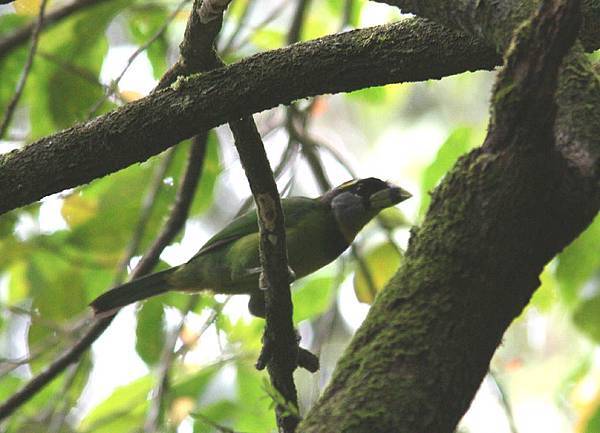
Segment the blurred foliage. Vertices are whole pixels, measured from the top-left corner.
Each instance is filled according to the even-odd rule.
[[[361,265],[357,264],[357,269],[354,275],[354,288],[357,299],[361,302],[368,304],[372,304],[376,296],[384,287],[392,276],[393,276],[400,265],[402,257],[399,250],[391,243],[387,242],[379,245],[365,253],[363,257],[363,262]]]
[[[229,300],[204,294],[190,311],[189,296],[169,292],[119,314],[119,330],[108,344],[99,341],[96,349],[46,387],[0,427],[5,432],[138,432],[147,421],[152,397],[156,396],[168,336],[182,324],[172,357],[158,431],[216,432],[221,426],[242,432],[274,431],[273,398],[263,384],[266,373],[255,371],[254,364],[261,348],[263,322],[246,314],[243,296]],[[154,240],[171,210],[187,161],[190,141],[179,144],[163,176],[153,183],[167,155],[160,155],[85,185],[0,216],[0,401],[5,400],[48,364],[85,330],[89,302],[114,284],[121,264],[131,268]],[[317,352],[330,346],[340,350],[348,342],[337,327],[355,326],[337,316],[344,294],[340,287],[352,282],[349,316],[356,315],[358,301],[370,304],[401,264],[409,226],[421,223],[430,201],[429,194],[458,159],[482,141],[491,75],[467,73],[438,82],[366,88],[341,97],[322,96],[309,112],[308,133],[358,166],[360,175],[388,175],[386,160],[393,162],[392,176],[406,168],[411,175],[397,180],[412,182],[413,210],[387,209],[368,230],[360,255],[364,268],[346,254],[339,263],[293,284],[294,322],[303,332],[303,345],[313,344]],[[116,85],[106,74],[108,54],[117,47],[143,47],[151,68],[144,79],[158,79],[175,59],[189,10],[176,16],[166,32],[159,32],[179,2],[164,0],[156,2],[110,0],[71,16],[49,27],[44,34],[6,143],[0,141],[0,153],[58,131],[142,95],[137,90]],[[538,375],[547,383],[550,375],[557,383],[557,407],[579,421],[577,432],[600,432],[600,368],[593,355],[600,338],[600,223],[600,218],[546,267],[530,306],[514,324],[495,362],[505,376],[517,377],[532,361],[561,359],[564,372]],[[225,132],[209,134],[206,157],[185,233],[176,237],[157,269],[184,260],[175,251],[198,249],[206,238],[232,218],[243,199],[239,194],[246,184]],[[219,45],[231,44],[224,58],[229,61],[285,45],[296,2],[269,2],[265,0],[236,0],[229,8]],[[305,40],[373,23],[373,16],[393,19],[398,10],[363,0],[329,0],[309,4],[300,39]],[[26,43],[0,59],[0,106],[3,110],[12,96],[27,55]],[[32,20],[39,7],[39,0],[16,0],[17,13],[0,14],[0,39]],[[290,184],[294,193],[316,195],[300,158],[291,158],[279,185]],[[276,162],[287,139],[281,139],[283,112],[279,107],[273,116],[256,115],[261,130],[276,132],[267,142],[270,155]],[[347,180],[348,169],[327,150],[318,151],[333,182]],[[541,320],[556,334],[535,350],[533,325]],[[313,395],[303,399],[313,401],[334,367],[325,363]],[[110,359],[120,367],[101,378],[93,376]],[[585,384],[596,391],[580,404],[574,396]],[[118,86],[120,97],[105,97],[110,86]],[[137,230],[141,236],[130,257],[128,253]],[[148,207],[147,196],[157,185],[156,195]],[[378,162],[369,162],[370,152],[376,153]],[[509,386],[518,399],[522,390]]]

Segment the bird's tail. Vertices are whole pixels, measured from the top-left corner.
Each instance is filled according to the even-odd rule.
[[[177,268],[172,268],[149,275],[133,280],[114,288],[103,294],[89,304],[93,309],[96,316],[101,315],[105,316],[111,314],[121,308],[136,301],[148,298],[168,291],[171,287],[168,281],[168,276]]]

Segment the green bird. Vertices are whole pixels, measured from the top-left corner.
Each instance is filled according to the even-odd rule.
[[[256,212],[252,210],[235,219],[207,242],[187,263],[131,281],[112,289],[100,296],[90,304],[97,315],[109,314],[128,304],[172,290],[191,292],[210,290],[215,293],[232,294],[250,294],[249,308],[251,313],[264,318],[264,292],[259,286],[260,265],[258,224]],[[390,183],[372,177],[346,182],[316,198],[298,197],[285,198],[281,201],[284,214],[289,265],[293,276],[301,278],[321,268],[331,262],[344,252],[361,229],[384,208],[393,206],[411,197],[410,193]]]

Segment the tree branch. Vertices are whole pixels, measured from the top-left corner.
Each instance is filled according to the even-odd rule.
[[[59,22],[63,19],[68,17],[72,14],[84,9],[111,0],[75,0],[75,1],[60,8],[50,12],[45,17],[42,29]],[[16,30],[12,33],[0,39],[0,59],[4,58],[13,50],[29,39],[32,35],[36,26],[36,22],[34,21]]]
[[[298,405],[293,373],[298,365],[299,352],[292,320],[292,305],[290,292],[284,219],[276,183],[259,132],[251,116],[230,122],[237,149],[256,204],[260,235],[260,257],[262,272],[260,280],[266,284],[265,300],[266,322],[262,356],[266,354],[266,364],[273,386],[284,397],[285,403],[276,405],[277,423],[281,432],[290,433],[294,431],[299,419],[297,413]],[[230,1],[221,0],[212,2],[204,2],[196,1],[189,19],[184,39],[180,46],[181,58],[168,75],[173,76],[175,70],[190,72],[205,71],[223,65],[222,60],[218,58],[212,45],[222,26],[222,13]]]
[[[0,156],[0,213],[32,202],[50,194],[82,184],[146,159],[199,132],[241,117],[304,97],[327,93],[334,93],[395,82],[417,81],[445,76],[468,69],[492,68],[500,60],[488,48],[472,39],[422,20],[406,20],[400,23],[344,33],[253,56],[236,64],[177,81],[170,89],[161,91],[88,122],[44,138],[21,149]],[[480,54],[468,65],[452,56],[458,46]],[[430,43],[432,35],[444,36],[443,41],[435,46]]]
[[[342,431],[350,433],[405,432],[428,432],[451,433],[467,408],[487,371],[489,362],[506,328],[521,311],[540,282],[538,277],[545,264],[580,233],[589,224],[600,208],[600,192],[597,187],[597,177],[572,167],[552,145],[555,137],[539,128],[552,128],[553,110],[546,105],[536,104],[537,117],[528,134],[518,133],[511,137],[510,146],[490,146],[506,136],[502,128],[515,129],[511,117],[497,112],[484,146],[461,158],[434,193],[428,213],[422,226],[414,229],[402,266],[388,286],[377,298],[367,317],[340,361],[330,385],[297,430],[308,433]],[[500,82],[529,82],[539,87],[531,92],[543,100],[556,86],[559,64],[577,29],[577,1],[547,0],[536,17],[520,32],[512,45],[505,77]],[[530,92],[497,106],[500,111],[518,111],[529,105]],[[543,66],[545,76],[540,81],[530,81]],[[493,100],[500,98],[505,87],[498,86]],[[531,112],[521,123],[533,120]],[[600,148],[600,139],[596,136],[595,149]]]
[[[31,39],[31,46],[24,66],[13,96],[7,106],[0,122],[0,141],[3,137],[8,129],[15,110],[20,99],[32,67],[38,45],[40,32],[44,22],[45,11],[47,4],[47,0],[42,0],[39,11],[37,20],[33,29]]]
[[[430,19],[443,25],[474,36],[498,48],[499,52],[504,50],[512,38],[515,23],[523,22],[530,17],[540,1],[530,2],[519,0],[488,1],[472,0],[374,0],[378,2],[396,6],[404,12],[409,12],[424,18]],[[583,21],[579,36],[587,51],[594,51],[600,48],[600,11],[595,0],[582,0],[582,13]]]
[[[161,232],[131,274],[132,279],[137,278],[151,271],[158,261],[162,251],[183,226],[186,220],[195,190],[199,180],[204,159],[206,142],[206,135],[195,140],[191,150],[183,180],[178,191],[174,206],[167,221],[164,225]],[[43,371],[29,382],[20,390],[0,405],[0,420],[8,416],[30,399],[43,387],[55,378],[71,364],[75,362],[88,350],[91,345],[109,326],[116,314],[95,320],[92,325],[81,338]]]

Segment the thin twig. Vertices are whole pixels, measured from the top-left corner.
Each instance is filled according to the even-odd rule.
[[[149,46],[162,36],[169,26],[186,4],[192,0],[182,0],[171,14],[166,19],[159,29],[142,45],[137,48],[129,57],[125,66],[117,77],[110,83],[109,90],[94,104],[90,110],[88,117],[92,118],[100,108],[105,101],[118,91],[118,85],[125,74],[139,55],[149,48]],[[160,85],[157,87],[161,88],[164,86]]]
[[[179,323],[168,336],[164,345],[157,375],[157,385],[154,391],[154,396],[151,401],[150,406],[144,427],[145,433],[152,433],[160,431],[161,416],[163,412],[164,401],[169,387],[169,373],[174,360],[179,357],[184,357],[189,349],[199,340],[215,321],[222,310],[231,297],[230,295],[212,311],[195,336],[194,340],[182,345],[176,352],[174,349],[178,339],[184,326],[187,313],[195,308],[199,300],[199,295],[196,294],[191,296],[186,307],[182,313],[183,315]]]
[[[297,0],[297,4],[288,33],[287,38],[287,43],[292,44],[299,41],[301,38],[301,34],[302,28],[304,24],[305,16],[307,12],[310,5],[310,0]]]
[[[136,229],[128,246],[122,261],[118,264],[116,274],[112,284],[117,285],[123,281],[128,263],[137,250],[146,228],[153,206],[155,203],[155,199],[163,184],[162,180],[174,156],[175,148],[171,148],[159,166],[155,171],[153,181],[142,202],[139,221],[136,225]],[[64,415],[57,417],[53,417],[49,427],[55,426],[55,432],[60,428],[68,411],[67,406],[60,412]],[[77,359],[71,367],[74,371],[78,371],[81,364]],[[65,386],[69,387],[74,377],[67,381]]]
[[[44,15],[48,0],[42,0],[38,16],[37,22],[33,30],[31,40],[31,46],[24,66],[22,71],[13,96],[7,106],[0,124],[0,139],[3,138],[8,128],[13,116],[14,112],[21,97],[26,83],[29,76],[38,45],[40,32],[44,21]]]
[[[502,383],[498,378],[496,374],[491,370],[488,371],[488,376],[492,382],[495,386],[498,393],[498,400],[505,413],[505,414],[511,433],[518,433],[514,417],[511,406],[509,400],[508,394],[505,389]]]
[[[308,128],[308,115],[309,111],[299,112],[294,108],[288,109],[288,119],[286,123],[288,131],[291,137],[299,141],[303,146],[303,152],[322,192],[332,189],[332,185],[327,176],[322,162],[318,155],[317,150],[322,146],[318,142],[311,138],[306,132],[306,128]],[[351,248],[351,255],[358,265],[364,276],[368,288],[371,295],[375,296],[377,292],[376,286],[368,265],[356,246],[352,243]],[[297,130],[294,124],[294,117],[302,115],[302,125],[305,129],[302,131]],[[388,240],[398,249],[390,233],[386,230]],[[345,164],[341,164],[351,173],[351,169]]]
[[[280,393],[285,404],[278,403],[276,407],[277,423],[281,432],[293,432],[299,421],[297,414],[297,398],[295,385],[293,379],[293,372],[298,365],[299,352],[292,320],[292,307],[289,283],[283,214],[278,191],[262,140],[253,119],[249,116],[230,123],[238,153],[256,203],[259,223],[260,243],[260,259],[263,271],[261,277],[267,288],[265,295],[266,322],[263,349],[256,366],[266,366],[275,390]],[[186,29],[186,36],[180,47],[184,65],[192,65],[196,68],[214,68],[224,64],[214,51],[206,48],[212,47],[222,25],[222,16],[214,17],[206,23],[192,13]],[[195,35],[196,50],[191,50],[189,38]],[[196,0],[192,10],[197,10],[201,0]]]
[[[177,147],[172,147],[167,151],[159,165],[154,171],[150,186],[142,200],[140,215],[133,234],[124,254],[122,259],[117,266],[115,277],[113,283],[120,284],[123,280],[127,271],[127,267],[131,259],[137,252],[142,239],[147,227],[148,222],[152,213],[153,206],[156,202],[156,198],[164,184],[163,179],[174,157]]]
[[[68,369],[64,383],[59,394],[54,396],[52,400],[55,406],[53,411],[48,414],[48,428],[47,433],[57,433],[61,430],[71,408],[72,400],[68,394],[70,390],[75,383],[76,378],[81,371],[81,366],[83,365],[80,361],[76,364],[71,365]],[[57,410],[58,406],[62,406],[62,409]]]
[[[193,140],[184,177],[175,200],[173,210],[170,215],[161,232],[146,254],[137,265],[152,268],[158,262],[158,258],[163,249],[167,246],[183,226],[187,218],[198,182],[201,176],[203,164],[206,152],[206,148],[208,133],[195,136]]]
[[[183,226],[187,218],[203,163],[206,140],[194,140],[183,180],[178,191],[174,206],[161,232],[152,245],[131,274],[132,279],[139,277],[149,272],[156,264],[162,251]],[[23,388],[14,394],[0,406],[0,420],[10,415],[19,407],[35,395],[39,390],[50,382],[71,364],[77,361],[80,357],[105,330],[109,326],[116,314],[109,316],[95,320],[92,325],[78,341],[61,355],[41,373],[28,382]]]
[[[294,142],[290,142],[286,147],[283,154],[281,159],[276,167],[274,171],[274,176],[277,182],[285,172],[285,170],[293,165],[296,157],[298,153],[297,151],[298,149]],[[236,213],[236,217],[244,213],[252,206],[254,197],[250,196],[246,198]],[[281,195],[285,196],[284,192],[285,188],[283,188]]]
[[[222,56],[226,56],[230,51],[234,43],[240,32],[246,23],[247,20],[251,15],[252,10],[254,5],[256,4],[255,0],[248,0],[243,10],[241,15],[235,28],[231,33],[226,43],[224,43],[222,48],[220,51]]]
[[[272,12],[268,15],[255,26],[249,30],[248,35],[246,36],[232,48],[229,50],[234,52],[238,50],[248,44],[254,32],[263,28],[280,16],[287,6],[287,2],[283,1],[278,7],[274,8]]]
[[[96,74],[89,70],[81,66],[66,61],[53,54],[45,52],[39,49],[38,48],[37,55],[53,63],[66,72],[82,79],[93,85],[100,87],[105,93],[111,90],[110,86],[100,82]],[[122,94],[117,90],[113,89],[114,95],[120,102],[124,103],[128,102]]]
[[[109,0],[77,0],[73,2],[53,11],[50,11],[45,17],[42,29],[46,29],[50,25],[55,24],[77,12],[89,7],[99,4]],[[29,39],[32,35],[36,27],[36,22],[34,21],[14,31],[0,40],[0,59],[4,58],[14,49]]]
[[[160,430],[165,398],[169,388],[169,375],[171,367],[175,358],[174,353],[174,349],[180,334],[185,324],[187,313],[195,308],[199,300],[199,296],[196,294],[191,296],[185,308],[182,312],[182,317],[179,323],[167,336],[163,347],[157,375],[157,382],[144,425],[144,432],[149,433],[157,432]]]
[[[343,15],[340,28],[340,31],[342,31],[349,25],[355,5],[354,4],[354,0],[345,0],[344,7]]]
[[[241,432],[237,432],[234,430],[216,423],[209,418],[198,412],[194,412],[193,416],[200,419],[214,429],[221,433],[243,433]]]
[[[190,350],[199,340],[209,327],[214,324],[216,320],[221,313],[226,304],[228,303],[232,296],[233,295],[228,295],[222,303],[219,303],[217,307],[214,308],[209,316],[198,331],[192,340],[187,342],[180,347],[174,354],[175,357],[185,357]]]

